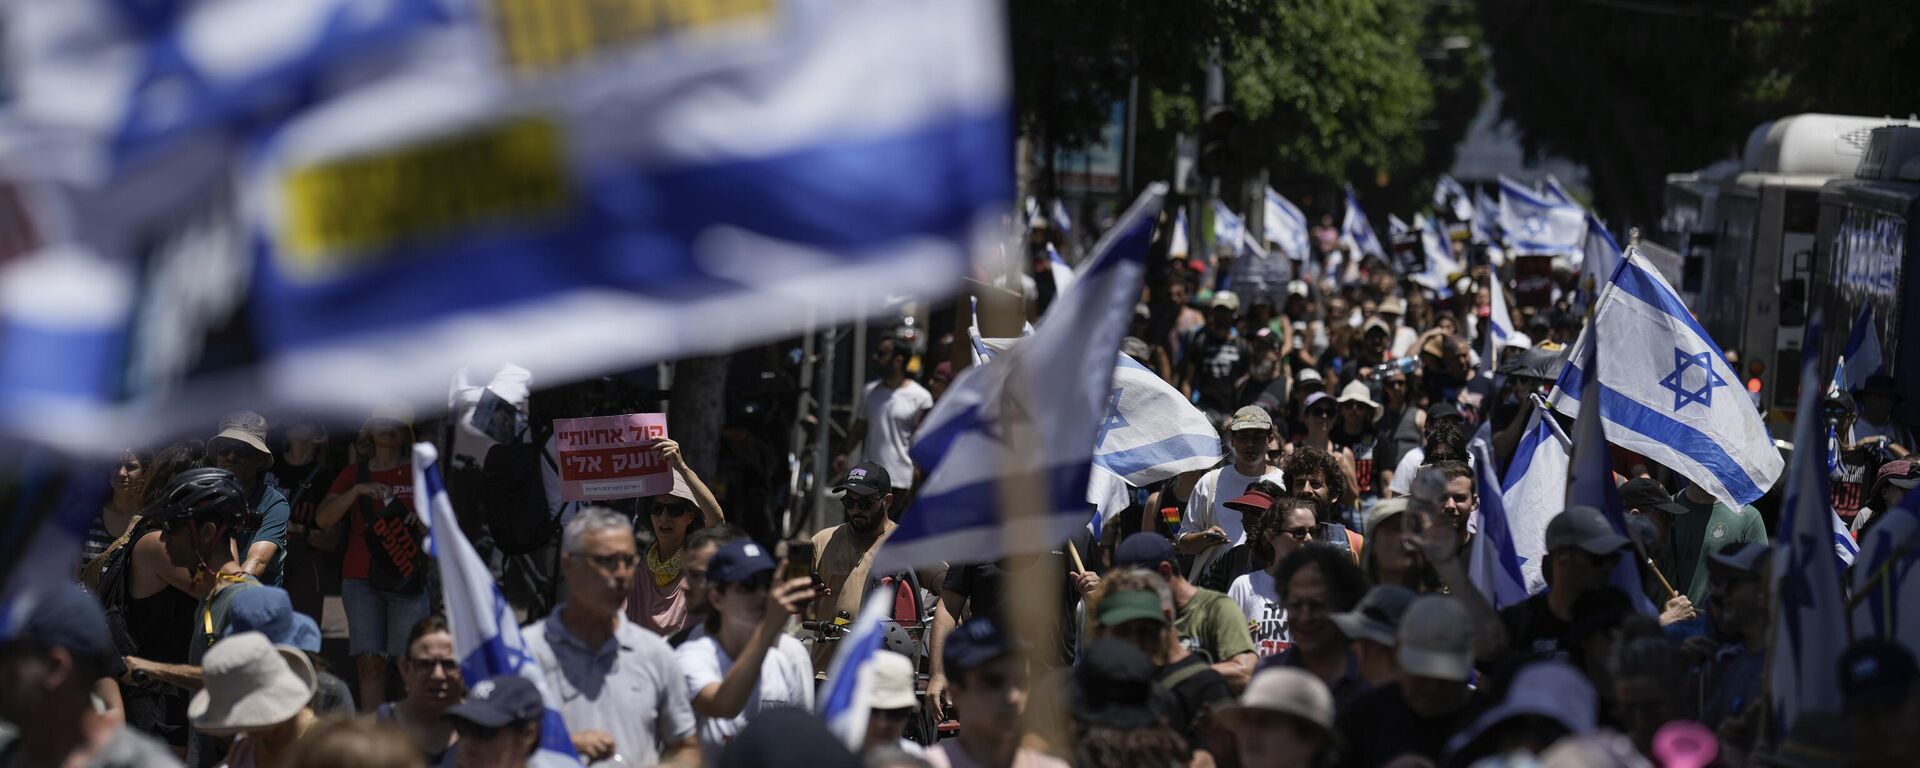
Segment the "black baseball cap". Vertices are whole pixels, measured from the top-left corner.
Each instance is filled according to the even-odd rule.
[[[976,616],[958,627],[949,634],[943,649],[944,667],[949,674],[973,669],[1003,655],[1023,649],[1024,645],[1004,630],[996,619],[990,616]]]
[[[1138,567],[1150,570],[1156,570],[1161,562],[1173,562],[1176,556],[1172,542],[1158,533],[1145,531],[1128,535],[1115,550],[1113,558],[1115,567]]]
[[[1092,642],[1085,648],[1073,670],[1073,716],[1081,722],[1116,728],[1144,728],[1159,721],[1160,689],[1155,683],[1155,668],[1147,655],[1130,643],[1112,638],[1102,638]]]
[[[475,684],[462,703],[450,707],[445,713],[445,717],[464,721],[486,728],[499,728],[513,723],[537,720],[543,715],[545,705],[537,688],[531,680],[514,673],[506,673]]]
[[[762,573],[771,572],[775,567],[775,563],[771,557],[761,546],[749,539],[741,538],[723,544],[709,562],[707,579],[710,584],[738,584]]]
[[[862,498],[883,495],[891,491],[890,476],[886,469],[876,462],[866,461],[848,469],[846,475],[830,489],[831,495],[837,498],[849,494]]]
[[[1883,638],[1869,637],[1855,642],[1844,651],[1838,661],[1839,685],[1846,710],[1851,713],[1897,711],[1913,693],[1916,677],[1920,676],[1913,654],[1900,644]]]
[[[1431,404],[1426,411],[1426,418],[1429,425],[1440,419],[1449,418],[1460,419],[1464,418],[1456,405],[1450,402],[1441,401]]]
[[[1623,507],[1629,509],[1656,510],[1674,515],[1682,515],[1687,513],[1687,509],[1674,501],[1672,495],[1665,490],[1658,481],[1647,477],[1637,477],[1621,485],[1618,492]]]
[[[62,583],[28,594],[34,602],[22,623],[11,637],[0,638],[7,641],[22,640],[48,648],[64,648],[76,659],[88,660],[100,665],[107,673],[117,676],[124,671],[120,655],[111,633],[106,615],[99,602],[75,583]]]

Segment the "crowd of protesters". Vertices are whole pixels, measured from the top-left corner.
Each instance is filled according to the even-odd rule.
[[[0,766],[511,766],[544,764],[542,712],[556,710],[587,765],[1152,766],[1759,766],[1892,768],[1920,763],[1920,686],[1911,650],[1880,639],[1857,641],[1835,669],[1846,707],[1773,728],[1765,711],[1770,513],[1725,505],[1643,458],[1617,455],[1622,506],[1652,524],[1645,557],[1594,508],[1558,510],[1545,531],[1544,593],[1498,612],[1466,576],[1479,501],[1467,437],[1486,423],[1502,464],[1580,323],[1564,299],[1514,312],[1520,342],[1493,349],[1486,282],[1503,274],[1477,248],[1455,244],[1467,268],[1442,290],[1412,282],[1388,260],[1361,258],[1323,226],[1287,281],[1238,281],[1229,259],[1170,257],[1162,236],[1124,352],[1177,387],[1221,432],[1220,465],[1144,489],[1094,537],[1089,530],[1046,552],[896,575],[870,572],[921,477],[906,449],[952,375],[951,338],[922,349],[900,336],[879,340],[850,437],[836,448],[832,525],[813,533],[796,578],[781,547],[729,523],[725,490],[699,477],[672,439],[653,444],[675,480],[670,493],[604,507],[559,502],[536,439],[528,462],[495,450],[490,462],[531,472],[487,471],[484,504],[534,498],[523,512],[551,523],[533,542],[477,517],[471,525],[504,586],[526,576],[531,590],[508,589],[547,701],[529,677],[465,680],[414,509],[411,443],[439,435],[399,404],[378,409],[345,441],[312,419],[234,412],[203,438],[124,454],[76,566],[79,587],[46,594],[0,653]],[[1908,433],[1888,415],[1900,394],[1878,379],[1832,397],[1841,457],[1834,467],[1834,506],[1857,533],[1920,481]],[[872,708],[865,743],[849,751],[811,715],[842,629],[876,588],[901,596],[882,654],[861,681]],[[1673,587],[1647,582],[1659,616],[1642,615],[1606,578],[1620,559],[1647,560]],[[1020,591],[1058,592],[1052,644],[1036,647],[1009,609]],[[1439,490],[1430,504],[1409,503],[1417,477]],[[1035,269],[1036,299],[1054,295],[1046,269]]]

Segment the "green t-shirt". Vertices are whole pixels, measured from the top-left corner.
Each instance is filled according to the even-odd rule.
[[[1191,652],[1204,652],[1214,662],[1220,662],[1243,653],[1253,653],[1255,648],[1246,618],[1233,600],[1223,593],[1207,589],[1197,589],[1196,593],[1177,614],[1175,623],[1182,645]]]
[[[1687,510],[1685,514],[1677,515],[1668,537],[1666,556],[1659,559],[1662,570],[1674,586],[1698,606],[1706,596],[1708,587],[1707,555],[1730,543],[1741,542],[1768,543],[1768,537],[1761,514],[1751,505],[1735,509],[1717,501],[1709,505],[1693,502],[1683,493],[1675,496],[1675,502]]]

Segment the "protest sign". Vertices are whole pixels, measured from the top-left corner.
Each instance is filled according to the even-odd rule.
[[[669,466],[652,447],[653,440],[667,437],[665,416],[657,412],[613,416],[557,419],[554,426],[563,499],[569,501],[597,501],[665,494],[672,490],[673,480]]]

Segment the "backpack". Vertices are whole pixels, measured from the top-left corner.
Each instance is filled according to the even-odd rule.
[[[496,548],[508,556],[524,555],[540,549],[554,538],[559,526],[548,505],[542,467],[553,462],[539,443],[494,444],[488,451],[482,470],[479,506]]]
[[[404,595],[418,594],[425,588],[428,563],[422,535],[414,526],[415,514],[409,506],[396,497],[379,509],[375,509],[373,502],[363,499],[356,501],[365,522],[363,536],[369,563],[367,579],[374,588],[388,593]],[[370,471],[364,462],[356,466],[357,484],[370,481]]]

